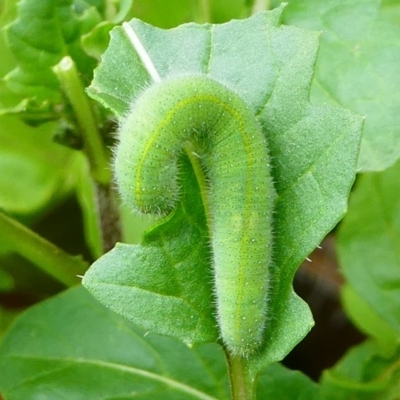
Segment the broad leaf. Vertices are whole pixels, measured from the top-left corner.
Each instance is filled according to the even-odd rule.
[[[33,400],[38,398],[78,400],[95,399],[131,399],[138,397],[149,400],[187,400],[191,399],[206,400],[229,400],[229,390],[224,359],[222,351],[215,345],[207,345],[193,351],[175,340],[147,333],[135,327],[132,323],[105,309],[82,288],[76,288],[32,308],[22,315],[4,338],[0,346],[0,391],[7,400]]]
[[[191,400],[230,400],[224,355],[220,348],[214,344],[204,345],[191,350],[175,340],[142,331],[130,322],[103,307],[81,288],[75,288],[31,308],[20,317],[6,335],[0,345],[0,391],[6,400],[32,400],[40,398],[77,400],[98,399]],[[261,374],[257,390],[258,398],[295,399],[313,400],[317,389],[316,385],[298,372],[290,371],[275,363]]]
[[[348,282],[354,290],[369,306],[383,320],[400,336],[400,261],[399,254],[400,232],[400,174],[400,162],[384,172],[364,174],[359,180],[350,202],[350,210],[343,222],[338,237],[338,252],[343,272]]]
[[[360,118],[342,109],[325,106],[321,107],[311,106],[308,101],[309,91],[318,44],[318,33],[280,25],[281,8],[275,11],[258,14],[246,20],[219,25],[204,25],[188,24],[172,30],[160,30],[133,19],[131,23],[161,78],[202,73],[222,82],[242,96],[259,118],[269,143],[273,166],[272,171],[277,193],[274,224],[275,240],[269,306],[270,312],[263,350],[252,361],[253,370],[258,370],[264,365],[282,359],[304,336],[313,324],[308,307],[292,292],[292,279],[297,267],[339,220],[345,211],[348,193],[353,182],[362,122]],[[151,81],[149,74],[140,60],[123,28],[114,28],[108,49],[89,89],[90,94],[120,117],[126,113],[130,104]],[[136,307],[130,296],[136,289],[137,283],[145,279],[138,271],[152,270],[152,263],[134,256],[129,262],[118,254],[121,247],[96,262],[84,280],[84,284],[107,305],[113,308],[119,302],[118,311],[135,319]],[[180,222],[188,228],[179,232],[180,238],[173,236],[170,246],[180,243],[199,243],[191,224],[193,219],[198,219],[201,206],[187,205],[187,200],[183,198],[179,209],[162,224],[151,231],[155,247],[166,246],[169,240],[162,232],[168,228],[174,232],[176,221]],[[188,276],[184,284],[195,285],[206,294],[196,308],[201,309],[209,300],[211,266],[207,267],[204,278],[192,283]],[[153,303],[152,315],[159,316],[159,325],[155,331],[165,333],[167,328],[171,331],[177,320],[166,320],[163,307]],[[184,339],[180,333],[179,338],[190,344],[196,336],[203,339],[213,337],[205,327],[200,336],[196,326]],[[209,252],[205,251],[191,260],[193,271],[200,265],[208,265]],[[180,266],[179,250],[177,255],[167,254],[176,271]],[[181,289],[171,287],[169,295],[184,300]],[[132,254],[143,251],[147,245],[146,238],[142,247],[131,249]],[[181,222],[183,208],[191,211],[184,216],[185,222]],[[117,278],[119,268],[129,272]],[[154,287],[146,294],[158,293]],[[179,314],[180,307],[176,307],[174,313]],[[151,320],[152,327],[156,327],[156,321]],[[110,286],[106,291],[105,282]]]
[[[181,203],[169,219],[146,234],[141,245],[127,245],[119,244],[111,251],[98,260],[85,275],[83,284],[103,303],[148,330],[176,337],[190,345],[205,342],[214,341],[219,337],[213,315],[212,281],[209,268],[209,247],[202,205],[198,200],[200,193],[188,161],[181,161],[182,171],[180,180],[183,190]]]
[[[303,0],[299,1],[290,1],[284,15],[285,22],[299,26],[322,31],[321,42],[311,94],[312,102],[320,104],[324,102],[349,108],[366,117],[358,167],[363,170],[382,170],[393,164],[400,156],[400,90],[400,76],[398,72],[400,63],[400,23],[398,2],[391,2],[390,6],[380,11],[381,2],[377,0]]]
[[[266,368],[260,375],[257,390],[257,399],[264,400],[270,399],[283,400],[316,400],[320,399],[319,386],[309,378],[298,371],[292,371],[284,367],[278,363],[275,363]]]

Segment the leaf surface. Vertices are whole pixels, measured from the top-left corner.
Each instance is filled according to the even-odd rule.
[[[399,251],[400,235],[400,183],[399,179],[400,169],[400,164],[398,163],[392,167],[382,172],[371,173],[361,176],[351,198],[349,211],[342,224],[338,237],[337,248],[343,272],[350,286],[377,315],[389,325],[399,339],[400,335],[400,255]],[[349,304],[350,309],[354,307],[352,313],[356,312],[357,304]]]
[[[76,2],[72,0],[63,1],[59,0],[55,1],[51,0],[35,1],[22,0],[19,5],[18,18],[7,27],[7,37],[9,46],[18,61],[18,67],[11,72],[5,79],[11,89],[26,96],[33,96],[41,100],[52,99],[58,99],[59,93],[59,84],[51,68],[59,62],[65,55],[71,55],[83,73],[90,77],[96,63],[82,51],[80,44],[80,36],[88,31],[101,21],[100,10],[88,1]],[[98,1],[96,6],[101,7]]]
[[[308,102],[309,91],[318,44],[318,33],[279,24],[282,8],[272,12],[260,13],[248,19],[220,25],[203,25],[189,24],[170,30],[157,29],[134,19],[130,24],[139,38],[161,78],[193,74],[205,74],[223,83],[242,97],[255,112],[269,142],[276,193],[274,229],[275,235],[269,307],[271,316],[266,330],[264,348],[252,361],[254,370],[283,358],[304,336],[312,326],[312,318],[308,308],[292,291],[292,279],[297,267],[339,220],[346,210],[347,198],[354,177],[362,120],[344,109],[327,106],[313,106]],[[90,95],[110,109],[120,118],[128,111],[130,103],[151,83],[150,75],[139,58],[123,28],[114,28],[108,49],[89,89]],[[132,298],[122,296],[129,289],[136,290],[137,271],[146,270],[146,260],[133,257],[128,268],[125,260],[118,261],[114,256],[122,250],[117,248],[112,254],[114,258],[108,255],[96,262],[84,279],[84,285],[108,306],[131,317],[138,312]],[[180,208],[162,225],[153,229],[150,235],[162,246],[168,239],[162,232],[169,225],[175,232],[174,224],[181,216],[182,209],[191,211],[185,216],[187,229],[180,232],[180,239],[173,236],[172,243],[180,243],[200,243],[193,235],[192,218],[203,218],[201,206],[187,206],[188,198],[182,198]],[[204,308],[210,298],[211,268],[209,250],[198,253],[195,264],[208,265],[200,281],[190,282],[189,276],[184,285],[197,285],[206,295],[197,308]],[[176,321],[159,318],[157,331],[165,333],[168,326],[174,326]],[[124,283],[118,278],[120,289],[113,284],[117,272],[111,273],[121,267],[132,275],[124,274]],[[174,261],[176,271],[180,268],[180,258],[168,252],[168,258]],[[193,332],[178,336],[189,344],[193,339]],[[154,315],[163,315],[164,309],[154,302]],[[211,337],[207,329],[202,329],[201,340]],[[180,291],[171,287],[177,297],[181,296]],[[105,276],[110,287],[105,289]],[[157,327],[157,321],[152,321],[152,326]],[[136,247],[131,253],[139,252]]]
[[[381,2],[377,0],[304,0],[300,1],[290,1],[284,15],[284,22],[303,27],[322,31],[321,42],[311,94],[312,103],[324,103],[344,106],[366,117],[358,166],[364,171],[382,170],[393,164],[400,157],[400,115],[398,111],[400,107],[400,75],[398,71],[400,63],[400,30],[399,5],[394,2],[381,8]]]
[[[202,400],[220,400],[229,399],[229,389],[225,375],[226,371],[222,352],[216,345],[208,345],[194,351],[173,339],[146,333],[127,320],[106,309],[93,299],[83,288],[79,287],[62,294],[32,308],[22,315],[5,337],[0,346],[0,391],[7,400],[32,400],[41,397],[63,400],[96,399],[131,399],[138,398],[152,400],[160,399],[181,400],[197,399]]]
[[[324,400],[340,400],[344,399],[365,400],[391,400],[397,397],[400,389],[399,384],[400,370],[398,361],[400,352],[398,347],[389,354],[384,354],[378,345],[372,341],[368,341],[351,350],[335,367],[325,372],[322,378],[321,387],[321,395]]]

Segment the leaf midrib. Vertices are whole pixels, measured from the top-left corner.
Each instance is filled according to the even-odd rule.
[[[174,389],[191,395],[200,400],[218,400],[218,399],[173,379],[139,368],[99,360],[67,357],[63,358],[57,357],[44,357],[25,355],[11,355],[7,358],[22,359],[26,359],[42,361],[51,361],[65,363],[87,364],[121,371],[162,383]],[[8,389],[8,391],[12,391],[18,386],[22,385],[28,381],[34,381],[35,379],[43,377],[42,373],[19,382],[19,384]],[[54,369],[48,372],[54,372]]]

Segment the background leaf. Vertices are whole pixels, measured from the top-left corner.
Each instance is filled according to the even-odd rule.
[[[73,400],[84,399],[123,399],[138,398],[152,400],[160,399],[183,400],[195,399],[208,400],[220,400],[229,399],[229,391],[226,376],[226,370],[222,351],[215,345],[204,346],[195,350],[190,350],[182,344],[172,339],[145,333],[128,321],[105,309],[82,288],[76,288],[32,308],[19,318],[0,345],[0,391],[9,400],[32,400],[41,397]]]
[[[322,31],[321,42],[311,94],[312,102],[318,104],[324,103],[343,106],[353,110],[366,117],[358,166],[363,170],[382,170],[393,164],[400,157],[400,115],[398,111],[400,107],[400,76],[397,69],[400,64],[400,54],[398,50],[400,43],[400,15],[398,2],[386,2],[387,7],[380,9],[382,3],[378,0],[304,0],[300,1],[289,1],[283,17],[285,23]]]
[[[173,339],[146,333],[130,322],[105,308],[80,287],[68,291],[33,307],[18,318],[0,345],[0,391],[7,400],[33,400],[41,397],[73,400],[88,399],[132,399],[139,398],[149,400],[187,400],[191,399],[208,400],[226,400],[230,399],[224,356],[222,350],[213,343],[190,349]],[[298,372],[288,370],[277,363],[267,368],[260,376],[257,392],[260,399],[273,398],[281,400],[301,399],[314,400],[317,389],[316,385]]]
[[[46,207],[50,207],[61,200],[71,189],[74,181],[73,172],[77,157],[76,153],[53,142],[52,140],[54,125],[49,125],[34,129],[27,126],[14,117],[8,116],[0,117],[0,138],[1,142],[0,153],[0,170],[8,172],[0,175],[0,207],[9,213],[18,215],[22,217],[27,217],[40,212]],[[70,165],[72,169],[65,169],[66,164]],[[42,140],[38,141],[38,135]]]
[[[343,222],[338,236],[337,247],[342,270],[349,284],[353,289],[369,306],[384,321],[400,336],[400,258],[399,253],[400,231],[400,189],[399,185],[400,163],[397,164],[383,172],[366,174],[360,177],[350,201],[350,209]]]
[[[391,400],[397,398],[399,391],[399,386],[400,370],[398,361],[400,352],[398,347],[390,354],[383,354],[380,348],[374,342],[368,341],[351,350],[334,368],[325,372],[322,379],[321,386],[321,395],[324,400],[341,400],[345,399],[362,400]]]
[[[205,73],[240,94],[258,116],[269,142],[273,164],[272,169],[277,195],[274,226],[275,242],[270,294],[270,320],[266,331],[265,348],[253,361],[253,369],[258,370],[264,365],[282,359],[304,336],[313,324],[308,307],[293,293],[291,284],[296,268],[338,221],[346,209],[347,196],[353,181],[361,128],[361,119],[339,108],[311,106],[308,101],[309,91],[318,44],[318,34],[293,27],[281,26],[279,22],[282,8],[272,12],[262,13],[245,20],[219,25],[203,25],[187,24],[171,30],[157,29],[134,19],[131,24],[162,78],[183,75]],[[110,45],[88,91],[90,95],[121,117],[127,112],[129,105],[152,81],[122,28],[114,28]],[[95,263],[83,283],[106,304],[112,307],[116,297],[107,291],[101,294],[98,286],[106,275],[111,276],[107,269],[114,269],[117,262],[114,257],[112,264],[105,259]],[[127,298],[118,311],[131,316],[132,300]],[[125,287],[135,286],[132,279],[125,276]],[[156,228],[151,233],[164,241],[164,237]],[[181,243],[187,243],[187,233],[182,234]],[[131,271],[145,266],[131,265]],[[158,308],[159,315],[163,315],[163,308]],[[173,216],[167,223],[174,224]],[[170,320],[171,326],[177,322]]]
[[[389,353],[393,351],[393,349],[399,345],[400,341],[400,335],[391,327],[387,321],[383,318],[355,291],[353,287],[348,284],[346,284],[342,290],[343,305],[347,314],[355,325],[363,332],[372,338],[376,340],[382,350]]]
[[[171,0],[167,2],[160,0],[135,0],[133,7],[133,15],[137,18],[155,26],[163,28],[171,28],[192,21],[200,23],[208,22],[217,23],[221,23],[226,22],[232,19],[242,18],[248,14],[247,3],[249,2],[245,0],[221,0],[191,1],[183,2],[179,0]]]
[[[96,2],[96,6],[87,1],[76,2],[72,0],[56,1],[50,0],[36,1],[22,0],[19,4],[18,17],[7,29],[7,37],[9,47],[18,61],[18,67],[4,78],[11,89],[25,96],[33,96],[39,100],[59,99],[59,84],[51,68],[59,62],[65,55],[70,55],[78,65],[79,70],[89,79],[96,62],[85,54],[80,45],[80,37],[89,31],[102,20],[101,11],[102,2]]]

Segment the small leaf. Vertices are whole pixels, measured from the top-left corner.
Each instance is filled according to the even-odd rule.
[[[60,116],[54,108],[54,105],[46,101],[39,103],[32,98],[30,99],[25,99],[13,107],[0,109],[0,117],[4,115],[19,115],[24,122],[29,125],[33,127],[40,126],[41,124],[59,119]]]
[[[133,1],[134,0],[119,0],[117,1],[105,3],[108,8],[106,12],[106,19],[114,23],[118,23],[124,20],[125,18],[128,14],[132,7]]]
[[[96,58],[96,59],[100,60],[101,56],[105,51],[108,45],[109,41],[109,33],[114,26],[111,22],[103,21],[95,27],[92,31],[87,34],[82,36],[81,40],[82,46],[86,53],[91,56]]]
[[[34,96],[40,101],[48,99],[54,100],[59,99],[59,84],[51,69],[55,65],[66,55],[71,55],[77,64],[81,72],[90,78],[96,61],[86,55],[80,46],[80,37],[89,31],[102,20],[98,10],[89,3],[82,1],[78,2],[71,0],[39,0],[23,0],[19,3],[18,18],[7,27],[6,31],[9,47],[17,59],[18,67],[4,78],[11,89],[27,96]]]

